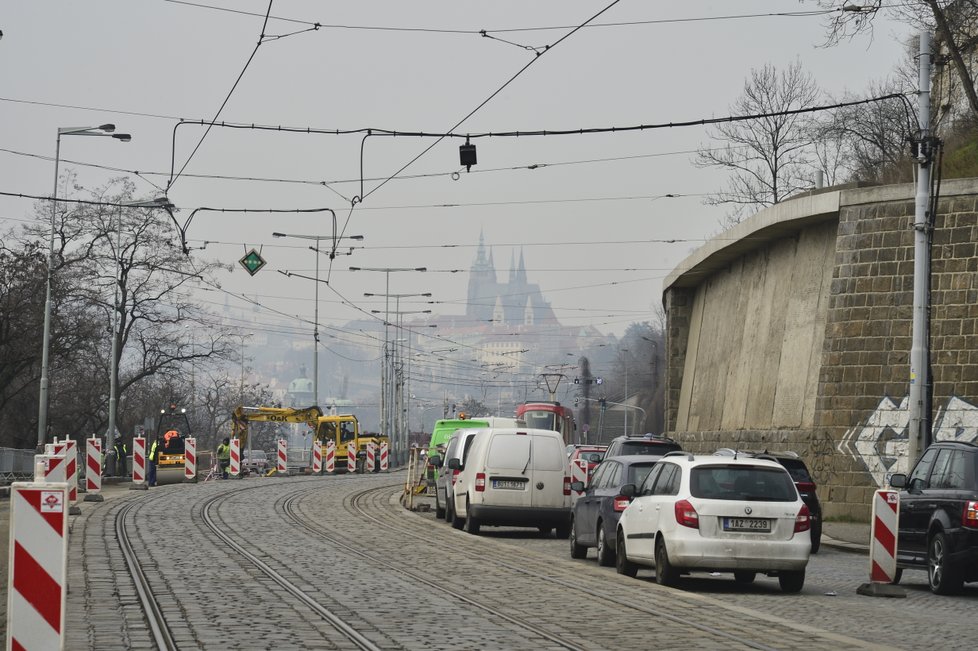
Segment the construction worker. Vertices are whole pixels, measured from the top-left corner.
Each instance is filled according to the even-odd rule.
[[[222,479],[228,479],[228,470],[230,463],[230,439],[226,436],[217,448],[217,457],[219,464]]]
[[[158,436],[153,442],[148,457],[148,485],[151,487],[156,486],[156,464],[159,453],[159,446],[160,440]]]
[[[121,433],[116,435],[113,447],[115,454],[115,458],[114,475],[120,477],[126,476],[127,472],[126,462],[127,458],[127,449]]]

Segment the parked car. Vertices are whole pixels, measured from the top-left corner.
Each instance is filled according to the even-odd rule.
[[[613,439],[610,443],[605,453],[607,457],[636,454],[645,455],[663,455],[672,451],[682,451],[681,445],[671,438],[647,434],[643,436],[620,436]]]
[[[584,491],[573,506],[570,540],[570,553],[572,558],[585,558],[589,548],[596,548],[598,563],[603,566],[614,566],[617,527],[620,516],[630,501],[620,495],[621,487],[626,484],[641,485],[654,465],[662,457],[655,455],[630,455],[606,458],[598,465],[586,486],[580,481],[572,482],[571,491]]]
[[[254,450],[244,450],[242,453],[242,469],[249,472],[262,473],[267,472],[269,467],[268,456],[264,450]]]
[[[588,476],[590,476],[599,463],[603,460],[607,446],[587,445],[574,445],[569,455],[568,460],[570,464],[579,459],[584,459],[587,463]]]
[[[691,571],[732,572],[737,583],[752,583],[758,572],[777,577],[783,592],[796,593],[803,588],[810,551],[810,514],[787,471],[775,461],[757,458],[673,453],[664,456],[653,468],[639,489],[634,483],[623,486],[620,495],[634,498],[621,515],[616,536],[616,570],[623,575],[635,576],[640,565],[655,566],[657,583],[675,586],[680,575]]]
[[[797,453],[789,451],[780,452],[756,451],[744,451],[721,448],[716,451],[717,455],[736,456],[745,455],[760,458],[770,458],[781,464],[791,476],[802,499],[809,508],[811,523],[810,533],[811,537],[811,554],[819,552],[822,533],[822,508],[816,492],[817,487],[806,465]]]
[[[445,467],[450,459],[456,459],[460,461],[460,468],[451,470],[446,467],[444,472],[439,472],[435,481],[436,517],[442,517],[451,523],[454,517],[453,505],[454,499],[454,486],[464,465],[474,435],[479,429],[464,428],[456,430],[449,439],[445,447],[444,458],[437,461],[437,467]]]
[[[899,582],[903,569],[927,569],[931,592],[944,595],[959,592],[965,582],[978,581],[978,445],[964,442],[942,441],[928,447],[909,475],[895,474],[890,477],[890,486],[901,489],[897,543],[897,575],[894,582]]]
[[[453,526],[466,529],[469,533],[477,534],[482,526],[514,526],[537,527],[545,536],[555,529],[558,538],[567,538],[570,532],[570,479],[561,434],[551,430],[503,427],[479,430],[474,436],[464,467],[458,458],[449,460],[448,468],[461,471],[455,484],[453,509],[454,513]]]

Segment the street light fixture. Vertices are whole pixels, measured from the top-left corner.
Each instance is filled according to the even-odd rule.
[[[121,343],[120,318],[123,307],[119,305],[119,296],[121,281],[121,267],[122,263],[121,252],[122,208],[154,208],[172,211],[173,205],[166,197],[160,197],[149,201],[140,201],[120,204],[117,214],[116,233],[115,268],[112,337],[110,368],[110,385],[108,423],[106,436],[103,450],[109,450],[116,430],[116,423],[118,395],[118,367]]]
[[[48,378],[49,360],[51,308],[51,292],[52,270],[54,262],[54,245],[55,223],[57,211],[57,190],[59,178],[60,140],[63,135],[110,137],[127,143],[132,139],[130,134],[115,134],[115,124],[104,124],[96,127],[62,127],[57,130],[55,163],[54,186],[52,197],[49,244],[43,329],[41,371],[39,394],[37,445],[39,454],[43,452],[47,426],[49,377]]]
[[[318,312],[319,290],[319,243],[323,240],[330,240],[334,242],[334,249],[338,244],[340,240],[345,239],[360,241],[364,239],[363,235],[346,236],[326,235],[315,235],[273,232],[272,236],[276,238],[293,238],[311,240],[315,241],[315,247],[308,247],[316,253],[315,278],[314,314],[314,344],[313,389],[314,397],[313,404],[319,406],[319,393],[318,389],[319,377],[319,351]]]

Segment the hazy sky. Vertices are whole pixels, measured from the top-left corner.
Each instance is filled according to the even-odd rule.
[[[752,67],[800,61],[824,89],[836,96],[888,75],[901,56],[907,27],[881,22],[875,34],[838,47],[823,49],[825,16],[764,16],[817,9],[814,3],[789,0],[659,2],[622,0],[588,27],[538,55],[608,3],[580,0],[311,2],[275,0],[266,36],[287,35],[321,23],[321,28],[262,43],[220,117],[228,122],[328,129],[377,128],[444,133],[529,63],[534,63],[458,128],[455,133],[624,126],[726,116]],[[529,280],[540,284],[564,325],[585,324],[619,335],[630,322],[652,319],[664,276],[717,228],[724,210],[703,205],[702,198],[724,180],[719,172],[694,168],[690,152],[709,143],[707,130],[696,127],[616,134],[477,139],[478,165],[457,180],[459,139],[444,139],[392,181],[376,186],[433,143],[434,139],[376,137],[367,141],[363,158],[365,200],[350,214],[350,201],[360,190],[360,135],[315,135],[214,128],[168,193],[184,218],[195,208],[333,208],[347,234],[364,235],[363,248],[322,268],[332,288],[367,311],[382,307],[383,299],[364,299],[363,292],[384,293],[383,274],[350,272],[347,267],[428,266],[429,274],[391,274],[391,293],[433,292],[436,313],[464,313],[467,274],[476,246],[481,231],[504,278],[512,255],[524,252]],[[87,163],[133,171],[138,197],[155,197],[167,183],[175,118],[212,119],[256,46],[268,2],[211,0],[209,4],[236,12],[161,0],[94,0],[87,2],[7,0],[0,11],[0,123],[0,191],[50,196],[57,128],[113,122],[134,137],[129,144],[103,138],[63,137],[60,162],[86,187],[95,187],[120,174],[78,164]],[[281,275],[276,270],[312,275],[315,257],[304,242],[272,239],[272,231],[329,235],[333,224],[325,215],[200,214],[188,231],[195,255],[236,263],[248,247],[262,247],[269,266],[252,279],[240,268],[220,278],[223,288],[283,312],[312,319],[313,282]],[[361,315],[321,284],[320,321],[337,325]],[[0,198],[0,228],[6,230],[33,218],[34,200]],[[188,125],[177,132],[176,167],[182,167],[204,131]],[[272,179],[277,181],[207,179],[196,175]],[[237,298],[208,294],[207,300],[240,304]]]

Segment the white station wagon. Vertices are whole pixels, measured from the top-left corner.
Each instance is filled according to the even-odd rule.
[[[674,452],[662,457],[639,488],[630,483],[621,489],[622,495],[633,499],[622,514],[618,525],[616,566],[619,573],[634,577],[640,565],[655,566],[657,583],[673,586],[680,575],[691,571],[732,572],[737,583],[751,583],[759,573],[778,577],[783,592],[798,592],[803,588],[811,544],[809,512],[787,471],[776,462],[756,458],[705,456]]]

